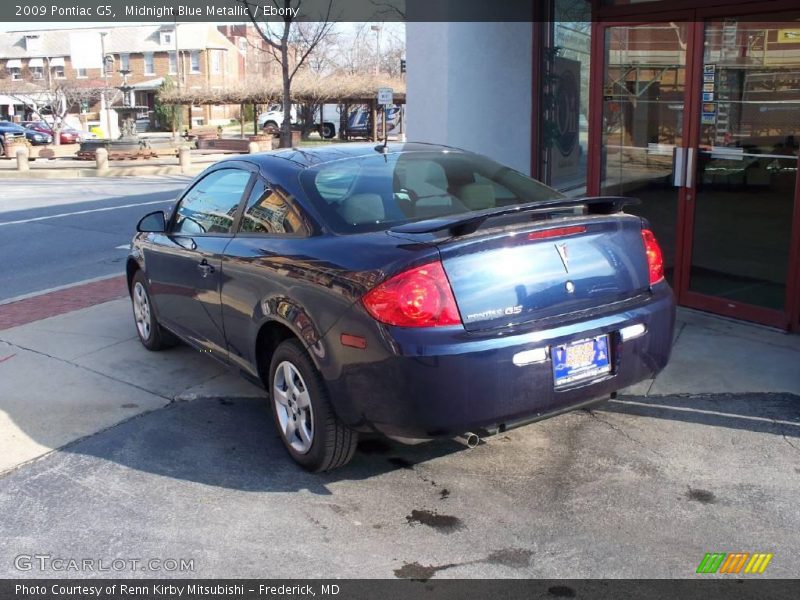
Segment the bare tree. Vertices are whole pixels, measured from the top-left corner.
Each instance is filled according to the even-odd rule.
[[[94,101],[98,98],[100,91],[99,87],[94,85],[90,82],[78,82],[71,80],[48,77],[48,81],[34,82],[24,80],[29,77],[30,73],[22,73],[23,77],[19,79],[12,79],[3,72],[0,76],[0,93],[13,97],[33,113],[43,119],[48,114],[52,119],[51,125],[55,144],[60,145],[60,134],[65,125],[65,118],[75,107],[79,107],[81,103]]]
[[[259,14],[256,4],[248,0],[238,0],[238,2],[246,6],[252,23],[258,33],[267,45],[267,49],[280,64],[283,87],[283,96],[282,100],[283,114],[280,137],[281,147],[291,147],[291,88],[293,79],[320,43],[330,35],[333,25],[330,20],[333,0],[328,0],[327,9],[318,22],[299,23],[292,14],[299,14],[288,9],[299,9],[303,0],[271,0],[284,16],[282,24],[258,21],[255,15]]]
[[[348,35],[338,35],[332,50],[332,60],[335,64],[334,70],[347,75],[355,75],[373,73],[377,64],[380,74],[395,77],[400,74],[400,60],[405,54],[405,39],[403,27],[389,26],[384,22],[377,23],[365,22],[356,25]],[[373,28],[376,24],[383,33],[382,42],[377,47]]]

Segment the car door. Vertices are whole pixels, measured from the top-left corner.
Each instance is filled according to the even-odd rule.
[[[302,263],[303,243],[314,229],[314,224],[288,193],[258,177],[251,189],[243,210],[238,233],[226,249],[222,267],[224,274],[221,293],[223,315],[230,362],[255,375],[256,361],[255,351],[257,328],[254,322],[265,314],[276,313],[276,319],[289,323],[301,337],[305,337],[311,324],[301,308],[292,304],[289,297],[297,295],[304,281],[298,270],[304,268]]]
[[[232,236],[239,218],[240,202],[249,188],[253,174],[245,167],[226,164],[206,175],[192,186],[179,201],[168,224],[166,234],[153,237],[153,242],[145,252],[145,264],[158,316],[165,325],[201,349],[211,353],[216,357],[227,361],[227,353],[220,306],[221,257]]]

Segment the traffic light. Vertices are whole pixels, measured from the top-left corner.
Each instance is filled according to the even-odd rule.
[[[407,73],[406,72],[406,60],[404,59],[400,59],[400,70],[401,74]]]

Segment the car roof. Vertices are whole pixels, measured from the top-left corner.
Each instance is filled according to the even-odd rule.
[[[234,160],[244,160],[261,166],[265,166],[275,159],[282,159],[289,162],[299,170],[324,164],[344,159],[372,156],[379,154],[391,154],[413,152],[465,152],[458,149],[442,145],[417,142],[400,143],[394,142],[386,144],[386,151],[382,152],[384,144],[372,142],[332,144],[320,147],[292,148],[228,158],[221,161]]]

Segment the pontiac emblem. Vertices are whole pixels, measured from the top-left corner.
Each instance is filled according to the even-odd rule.
[[[567,248],[567,244],[555,244],[555,246],[565,270],[565,272],[569,273],[569,260]]]

